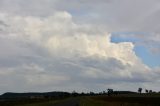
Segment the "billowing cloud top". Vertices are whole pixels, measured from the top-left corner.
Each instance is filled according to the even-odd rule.
[[[43,91],[58,90],[73,91],[71,90],[85,91],[94,90],[92,91],[104,90],[109,87],[117,89],[125,89],[122,87],[126,86],[125,90],[127,89],[135,90],[138,86],[148,87],[152,87],[157,90],[156,85],[160,80],[158,79],[159,75],[159,68],[153,69],[143,63],[139,57],[137,57],[134,51],[134,47],[135,45],[131,42],[127,42],[115,43],[111,42],[111,38],[112,34],[106,31],[102,28],[97,26],[97,24],[93,25],[89,24],[82,24],[74,22],[72,16],[69,12],[65,11],[59,11],[55,10],[52,14],[44,17],[35,15],[26,15],[13,12],[0,12],[0,81],[0,87],[2,92],[9,91]],[[46,1],[46,3],[50,1],[49,0]]]

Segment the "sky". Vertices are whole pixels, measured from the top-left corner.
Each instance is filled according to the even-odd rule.
[[[160,0],[0,0],[0,93],[9,92],[29,92],[60,91],[64,91],[91,92],[89,91],[98,92],[106,90],[107,88],[111,88],[115,90],[128,90],[137,91],[139,87],[146,89],[151,89],[155,91],[160,91],[160,31]]]

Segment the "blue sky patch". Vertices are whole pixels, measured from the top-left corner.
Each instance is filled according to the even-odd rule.
[[[137,56],[140,57],[145,64],[151,67],[155,67],[160,66],[160,56],[158,55],[156,55],[152,53],[151,52],[149,49],[142,45],[135,45],[135,46],[134,50]],[[122,42],[133,42],[133,43],[137,42],[141,42],[142,40],[137,38],[131,35],[137,34],[140,35],[148,34],[149,33],[141,32],[114,32],[113,34],[112,32],[111,42],[117,43]],[[125,36],[121,36],[121,35],[125,35]],[[127,34],[128,37],[126,37]]]

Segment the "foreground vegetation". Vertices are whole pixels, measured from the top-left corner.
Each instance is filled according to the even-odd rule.
[[[0,104],[0,106],[160,106],[160,97],[125,97],[115,96],[111,97],[105,96],[87,96],[83,97],[71,97],[63,99],[55,100],[41,101],[35,102],[27,101],[22,103],[22,102],[17,101],[16,103],[10,102],[7,103],[9,104]],[[78,105],[73,105],[73,104],[77,104]],[[75,102],[77,103],[74,103]],[[62,105],[59,105],[60,104]]]
[[[124,92],[120,94],[120,93],[115,92],[109,95],[107,94],[92,94],[94,93],[84,94],[72,93],[72,94],[61,92],[51,92],[47,93],[22,93],[24,94],[10,93],[4,94],[0,100],[0,106],[160,106],[160,93],[142,93]]]

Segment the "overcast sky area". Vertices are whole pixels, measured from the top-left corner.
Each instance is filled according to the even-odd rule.
[[[111,88],[115,90],[131,90],[136,91],[140,87],[147,89],[151,89],[156,91],[160,91],[160,21],[160,0],[0,0],[0,94],[6,92],[23,92],[60,91],[67,91],[71,92],[74,90],[80,92],[87,92],[91,91],[98,92]]]

